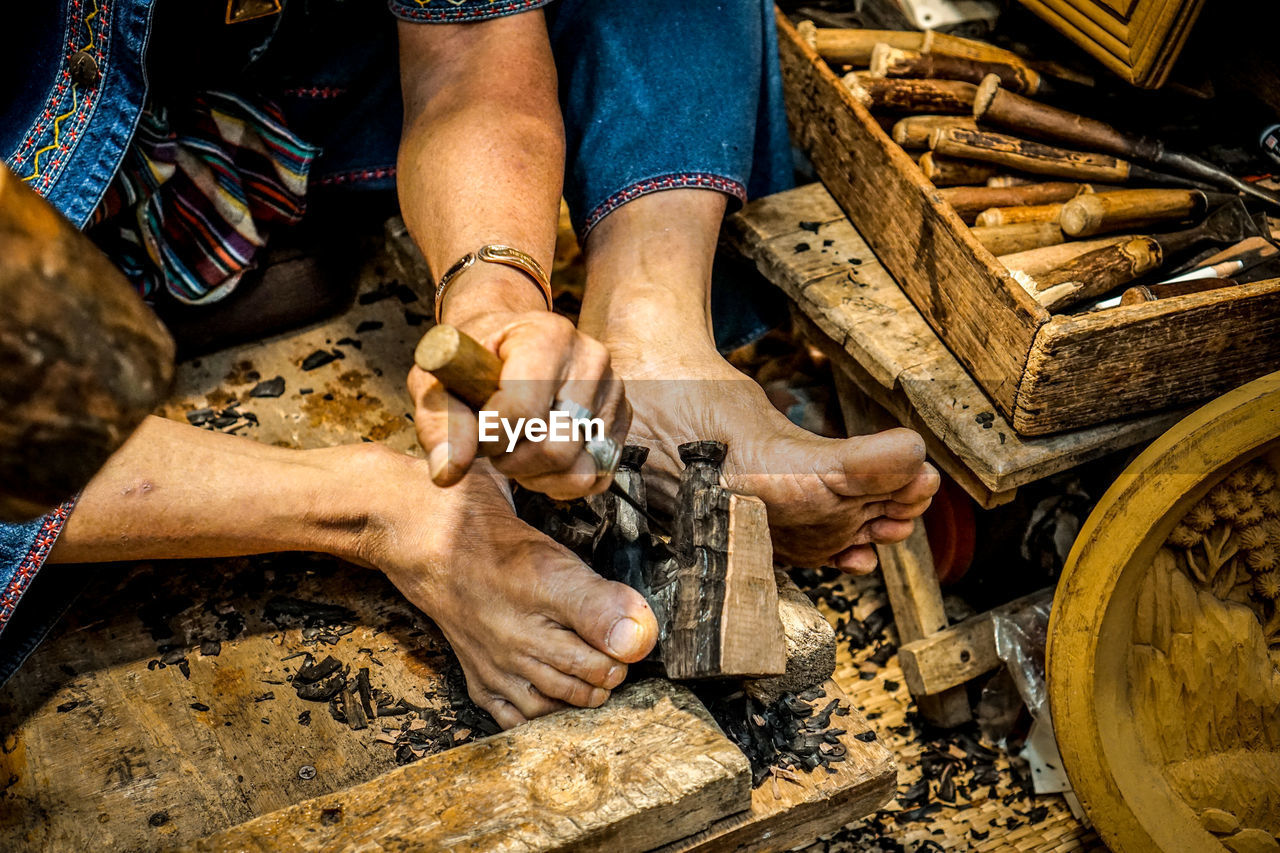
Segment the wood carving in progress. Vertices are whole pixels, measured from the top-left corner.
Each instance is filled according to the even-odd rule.
[[[1129,691],[1137,733],[1145,752],[1177,794],[1227,850],[1240,851],[1280,850],[1280,842],[1280,671],[1280,490],[1274,458],[1244,463],[1215,486],[1174,528],[1141,581],[1128,661]]]

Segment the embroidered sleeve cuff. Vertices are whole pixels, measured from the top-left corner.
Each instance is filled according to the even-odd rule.
[[[388,0],[389,8],[396,17],[408,21],[426,23],[463,23],[476,22],[510,15],[542,7],[549,4],[552,0]]]
[[[23,524],[0,524],[0,633],[4,629],[17,606],[51,551],[75,503],[74,497],[43,517]]]

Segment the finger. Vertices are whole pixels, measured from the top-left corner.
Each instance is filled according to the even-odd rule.
[[[625,441],[631,422],[632,410],[626,398],[624,381],[608,366],[597,387],[592,409],[605,425],[605,435],[611,438],[621,446],[625,445]]]
[[[543,493],[556,500],[571,500],[602,492],[607,489],[611,479],[601,476],[594,459],[579,444],[580,452],[569,470],[529,477],[517,477],[517,481],[526,488]]]
[[[595,708],[603,704],[610,697],[610,691],[592,685],[582,680],[566,674],[538,660],[530,658],[523,673],[541,694],[551,700],[559,700],[573,706]]]
[[[409,372],[407,382],[410,394],[414,402],[414,424],[418,439],[427,455],[427,459],[433,482],[442,486],[451,485],[461,479],[476,455],[478,436],[478,423],[475,416],[465,404],[448,393],[441,382],[432,375],[414,366]]]
[[[937,491],[941,482],[940,474],[934,466],[926,462],[912,480],[907,485],[893,493],[890,497],[895,501],[905,504],[912,504],[933,496]]]
[[[878,556],[874,548],[870,545],[855,545],[831,557],[831,565],[844,572],[859,575],[868,574],[876,569],[878,562]]]

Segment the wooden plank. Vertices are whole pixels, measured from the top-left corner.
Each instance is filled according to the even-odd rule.
[[[1210,398],[1280,366],[1280,278],[1261,282],[1080,315],[1056,317],[1037,334],[1012,424],[1018,432],[1034,435],[1081,424],[1094,423],[1153,408],[1181,406]],[[1205,359],[1211,359],[1215,369],[1205,370]]]
[[[757,497],[730,493],[728,501],[728,529],[724,583],[725,589],[723,613],[720,627],[721,673],[773,673],[784,674],[789,665],[789,644],[780,615],[781,607],[773,565],[772,546],[765,503]]]
[[[638,849],[662,845],[696,832],[719,818],[751,808],[750,769],[744,754],[726,738],[700,702],[685,689],[662,680],[649,680],[620,689],[601,709],[575,709],[538,719],[514,729],[393,770],[373,781],[289,807],[188,845],[187,849],[201,851],[282,851],[320,849],[551,851]]]
[[[946,328],[950,343],[971,373],[981,377],[1001,410],[1012,414],[1020,376],[1035,330],[1048,316],[987,250],[983,249],[903,150],[892,141],[783,16],[779,15],[782,70],[788,94],[788,111],[794,138],[810,155],[820,176],[887,268],[894,272],[903,290],[935,329]],[[965,287],[942,287],[942,282],[964,281]]]
[[[913,695],[937,693],[955,687],[996,668],[1001,664],[996,652],[993,629],[996,614],[1013,614],[1043,600],[1043,593],[1034,593],[971,618],[944,630],[899,646],[898,655],[905,682]]]
[[[856,736],[873,730],[855,704],[850,704],[849,716],[838,718],[846,733],[838,738],[847,751],[847,760],[833,765],[834,774],[822,769],[806,772],[800,771],[753,789],[749,810],[720,820],[701,832],[659,848],[654,853],[743,853],[751,851],[779,851],[805,844],[885,805],[895,795],[897,771],[893,756],[879,739],[863,742]],[[839,699],[848,702],[848,698],[835,681],[829,680],[823,684],[827,699]]]

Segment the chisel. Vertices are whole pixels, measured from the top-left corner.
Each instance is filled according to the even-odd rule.
[[[913,115],[901,119],[894,124],[890,132],[891,138],[904,149],[927,149],[929,138],[933,131],[942,127],[960,127],[977,130],[976,121],[966,116],[930,115]]]
[[[873,77],[867,72],[852,72],[843,76],[842,81],[856,99],[868,109],[911,114],[948,114],[969,116],[972,112],[977,87],[973,84],[961,81],[932,79],[896,79]]]
[[[1219,208],[1197,227],[1157,236],[1136,236],[1128,240],[1081,255],[1064,265],[1035,278],[1029,291],[1047,310],[1058,311],[1104,295],[1161,266],[1169,256],[1205,241],[1222,243],[1235,242],[1258,233],[1258,226],[1250,217],[1242,202],[1238,199]]]
[[[1021,206],[1032,206],[1065,202],[1082,192],[1093,192],[1093,185],[1073,182],[1046,182],[1007,187],[952,187],[939,190],[939,194],[944,201],[954,208],[963,220],[971,224],[978,214],[991,208],[1003,208]]]
[[[488,399],[498,391],[502,367],[501,359],[455,326],[441,324],[433,327],[422,337],[415,350],[414,359],[416,365],[440,381],[447,391],[464,402],[474,411],[480,411]],[[668,528],[637,501],[615,480],[611,471],[609,492],[630,505],[645,518],[654,529],[666,535],[670,535]],[[499,445],[482,442],[480,446],[482,455],[492,455],[498,452]]]
[[[1118,183],[1136,182],[1206,188],[1196,180],[1156,172],[1111,155],[1065,149],[998,133],[966,130],[962,128],[940,128],[930,137],[930,147],[933,152],[951,157],[974,160],[1025,172],[1073,180]]]
[[[1197,157],[1165,149],[1162,141],[1126,134],[1103,122],[1033,101],[1002,87],[998,76],[991,75],[978,85],[974,100],[974,117],[981,123],[999,126],[1035,137],[1079,146],[1132,160],[1138,160],[1208,183],[1214,187],[1229,188],[1280,207],[1280,195],[1249,183]]]

